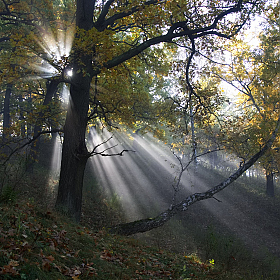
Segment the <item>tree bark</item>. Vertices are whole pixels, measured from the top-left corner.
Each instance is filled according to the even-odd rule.
[[[70,99],[69,106],[64,127],[64,138],[62,150],[62,156],[60,177],[57,200],[56,203],[56,209],[66,214],[72,218],[78,223],[80,219],[82,200],[82,195],[84,171],[88,157],[89,157],[85,142],[85,135],[87,123],[87,118],[89,99],[90,78],[79,75],[81,79],[75,78],[79,84],[71,85],[70,90]]]
[[[266,194],[271,197],[274,197],[274,179],[273,172],[271,171],[266,170]]]
[[[26,134],[26,130],[24,118],[23,112],[21,108],[21,104],[23,103],[23,98],[20,94],[19,99],[19,103],[20,119],[21,123],[20,134],[21,138],[24,138]]]
[[[52,98],[56,93],[58,89],[58,86],[61,81],[56,79],[52,79],[54,80],[48,80],[46,83],[46,93],[45,98],[42,105],[45,106],[49,105],[52,100]],[[35,124],[34,129],[34,137],[36,137],[42,130],[42,120],[44,117],[44,112],[41,112],[40,116],[39,114],[39,119],[37,123]],[[39,141],[40,137],[36,140]]]
[[[72,65],[73,69],[73,75],[71,79],[69,108],[68,109],[64,129],[64,138],[62,150],[62,156],[60,176],[56,205],[56,209],[78,222],[80,221],[82,201],[82,196],[84,172],[89,154],[85,142],[85,136],[88,118],[89,98],[89,93],[91,81],[93,76],[92,63],[92,56],[89,54],[82,54],[75,50],[72,57],[74,57]],[[92,28],[93,6],[95,1],[89,0],[77,0],[77,7],[76,24],[80,29],[88,30]],[[77,39],[80,34],[76,34]]]

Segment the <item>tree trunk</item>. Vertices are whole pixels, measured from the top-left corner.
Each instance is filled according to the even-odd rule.
[[[64,128],[64,138],[62,150],[62,156],[60,177],[57,200],[56,203],[56,209],[66,214],[79,223],[81,212],[83,183],[84,171],[88,157],[88,153],[85,142],[85,135],[87,123],[87,117],[89,101],[89,95],[90,79],[79,74],[80,80],[76,79],[79,84],[70,86],[70,100]]]
[[[192,160],[194,160],[194,163],[197,168],[197,146],[195,134],[194,119],[194,117],[192,105],[191,94],[190,95],[189,107],[190,113],[191,127],[192,143],[192,149],[193,151],[192,156]]]
[[[274,197],[274,179],[273,172],[271,171],[266,170],[266,194],[271,197]]]
[[[9,134],[10,122],[10,100],[12,89],[12,85],[10,84],[8,84],[6,88],[4,103],[3,123],[3,143],[5,143],[7,139]]]
[[[57,210],[69,216],[77,222],[80,221],[82,201],[82,196],[84,172],[89,154],[85,142],[85,138],[88,116],[90,84],[93,76],[92,61],[92,55],[88,54],[81,54],[80,50],[75,50],[73,54],[73,76],[71,77],[70,96],[70,100],[64,128],[64,138],[62,150],[62,156],[60,176],[56,206]],[[76,25],[81,29],[88,30],[92,29],[93,21],[92,22],[94,1],[90,0],[77,0]],[[85,38],[79,38],[79,34],[76,34],[76,39],[87,39]]]
[[[32,136],[32,128],[30,122],[27,122],[26,127],[26,136],[27,138],[31,138]],[[30,112],[32,112],[32,101],[31,92],[29,92],[29,95],[27,99],[29,110],[30,108]]]
[[[26,132],[25,122],[23,112],[21,108],[21,104],[23,103],[23,99],[21,95],[17,98],[19,98],[19,106],[20,118],[19,116],[21,123],[20,134],[21,138],[25,138]]]
[[[31,173],[33,173],[34,165],[37,159],[38,159],[38,155],[40,144],[40,137],[39,137],[34,141],[32,142],[30,151],[29,156],[29,161],[26,170]],[[43,106],[45,106],[49,105],[53,97],[57,91],[60,81],[55,79],[53,80],[48,80],[46,83],[46,93],[45,98],[43,102]],[[43,111],[41,112],[40,112],[39,116],[35,124],[33,131],[33,137],[37,137],[37,135],[39,135],[42,130],[42,121],[44,117],[45,112]]]
[[[43,106],[45,106],[49,105],[52,100],[52,98],[55,94],[57,92],[58,86],[60,82],[61,81],[57,80],[53,79],[55,80],[48,80],[46,83],[46,93],[45,98],[43,104]],[[41,112],[43,113],[39,115],[39,119],[37,123],[35,124],[34,129],[34,137],[36,137],[42,130],[42,120],[44,117],[44,112]],[[36,144],[37,148],[36,150],[38,150],[38,144],[37,146]],[[39,141],[40,137],[36,140]]]

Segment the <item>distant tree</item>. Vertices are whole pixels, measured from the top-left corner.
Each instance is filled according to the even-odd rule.
[[[225,81],[239,91],[239,114],[227,115],[227,124],[224,128],[224,135],[228,135],[224,139],[228,150],[232,151],[239,157],[245,161],[263,145],[267,136],[277,120],[279,115],[279,71],[280,69],[278,64],[279,56],[277,49],[279,41],[279,17],[277,19],[279,7],[277,6],[269,11],[267,18],[267,27],[260,36],[260,46],[251,49],[249,45],[239,40],[231,44],[230,49],[233,59],[232,63],[222,68],[216,67],[215,73],[221,80]],[[260,159],[261,166],[265,169],[266,185],[266,193],[270,196],[274,196],[274,185],[273,178],[275,173],[279,172],[279,167],[277,163],[279,160],[279,137],[277,137],[275,143],[265,156]]]

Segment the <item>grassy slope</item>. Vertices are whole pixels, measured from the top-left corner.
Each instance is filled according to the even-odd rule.
[[[0,210],[0,279],[49,279],[157,279],[214,279],[218,272],[213,269],[211,264],[201,263],[195,256],[185,256],[162,251],[142,245],[134,239],[110,235],[104,230],[94,232],[85,227],[74,225],[64,217],[60,217],[53,213],[40,211],[35,205],[27,202],[13,205],[1,205]]]

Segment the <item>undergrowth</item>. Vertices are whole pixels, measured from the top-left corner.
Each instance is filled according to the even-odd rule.
[[[105,230],[93,231],[86,227],[76,225],[52,212],[43,212],[32,203],[28,202],[20,204],[2,204],[0,208],[0,279],[49,279],[157,279],[213,279],[216,272],[211,263],[203,263],[195,256],[184,256],[145,246],[136,240],[108,234]]]

